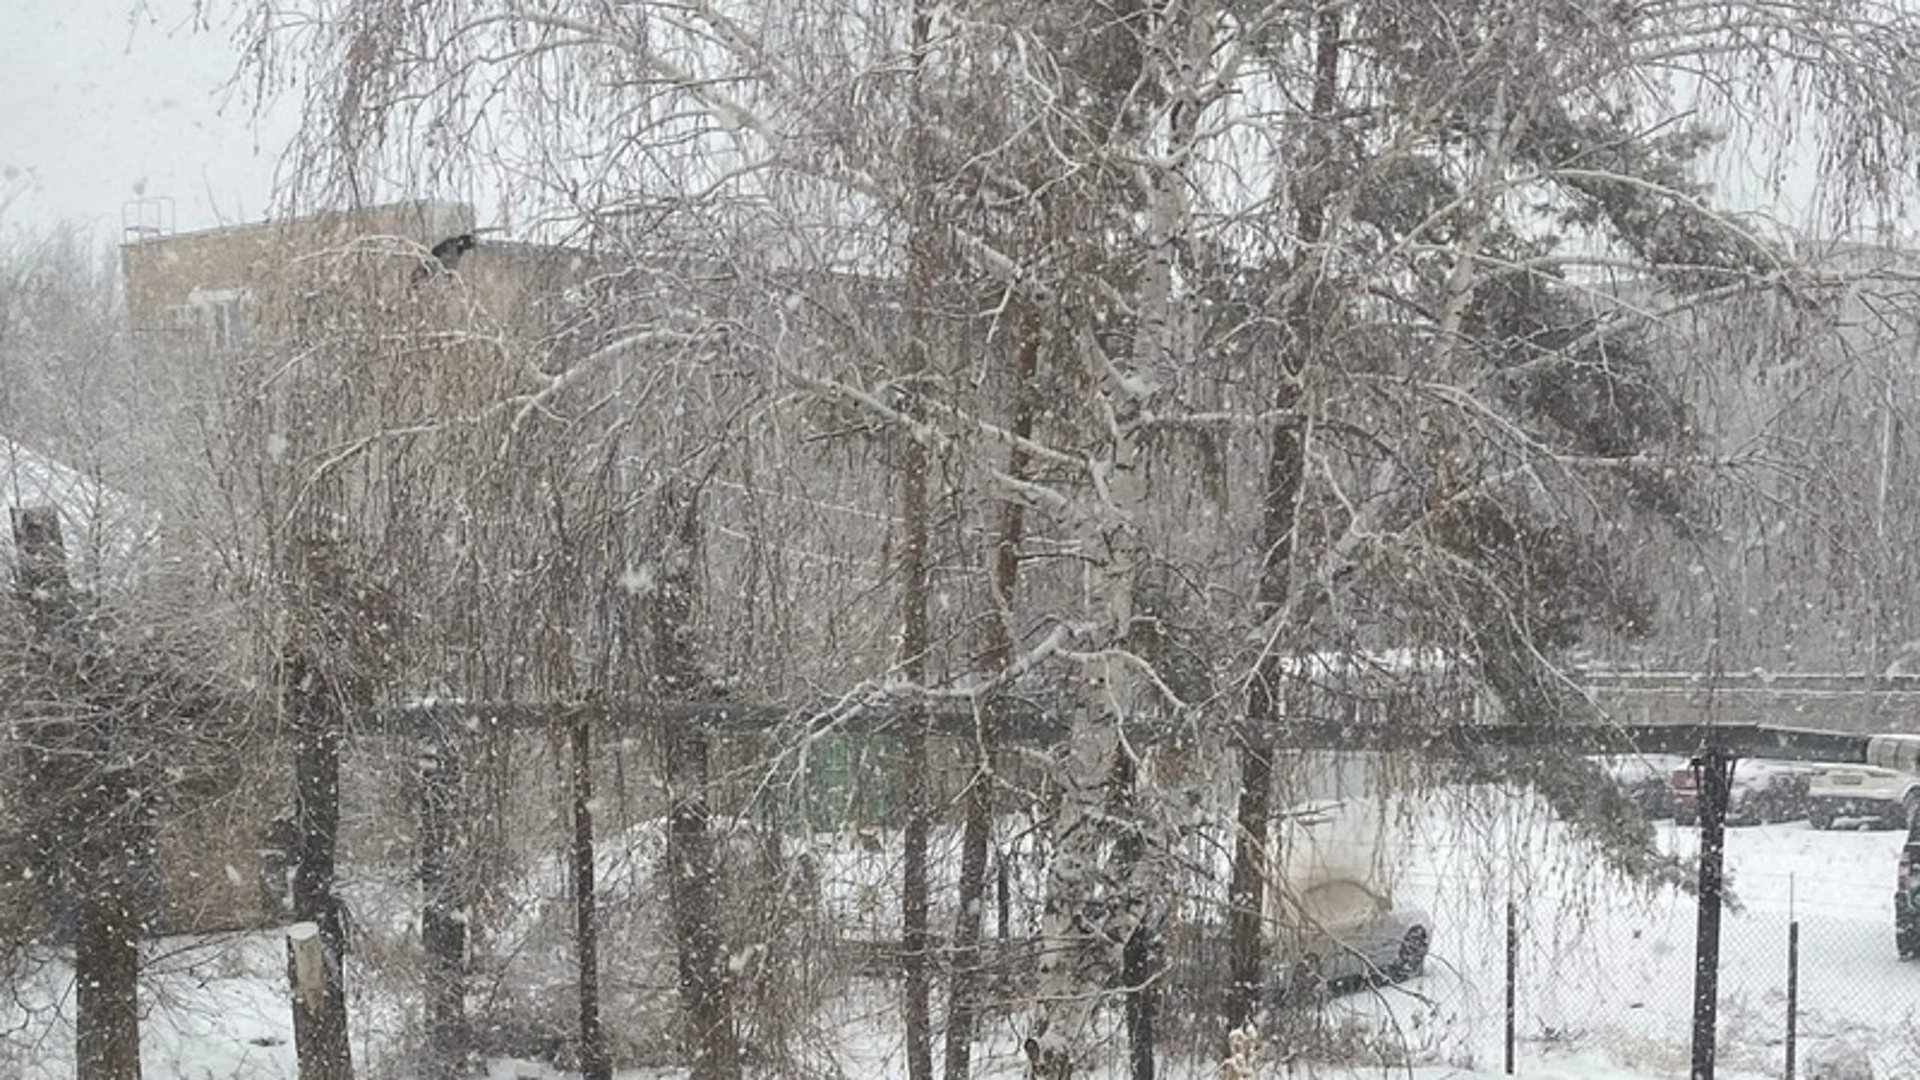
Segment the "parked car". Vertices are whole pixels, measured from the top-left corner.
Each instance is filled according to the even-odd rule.
[[[1920,951],[1920,823],[1908,826],[1908,835],[1897,860],[1894,905],[1897,955],[1904,960],[1914,958]]]
[[[1809,823],[1816,829],[1829,829],[1838,821],[1849,819],[1869,821],[1883,828],[1903,828],[1920,805],[1920,777],[1903,771],[1874,765],[1831,764],[1820,766],[1810,778],[1807,795]]]
[[[1426,912],[1410,905],[1399,905],[1356,881],[1335,880],[1317,884],[1285,902],[1287,912],[1274,929],[1278,995],[1284,999],[1347,991],[1413,977],[1423,972],[1432,940],[1432,923]]]
[[[1796,820],[1807,816],[1807,793],[1812,767],[1807,765],[1744,759],[1735,764],[1726,820],[1729,825],[1763,824]],[[1699,817],[1695,773],[1690,765],[1673,770],[1668,779],[1675,823],[1684,826],[1696,825]]]

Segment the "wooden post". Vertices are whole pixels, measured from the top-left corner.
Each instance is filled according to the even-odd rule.
[[[90,864],[75,875],[78,916],[75,943],[77,1080],[136,1080],[140,1077],[138,992],[140,920],[135,904],[135,892],[123,855],[95,849],[84,856]],[[109,833],[125,835],[120,828],[109,828]]]

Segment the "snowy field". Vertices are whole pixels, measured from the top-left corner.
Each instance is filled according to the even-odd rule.
[[[1624,890],[1575,852],[1559,828],[1527,800],[1448,797],[1434,799],[1416,814],[1396,888],[1397,899],[1429,911],[1436,931],[1427,973],[1409,983],[1336,999],[1319,1021],[1393,1047],[1396,1067],[1267,1063],[1261,1076],[1344,1079],[1366,1076],[1469,1080],[1502,1075],[1506,904],[1514,899],[1521,941],[1518,993],[1519,1076],[1533,1080],[1660,1080],[1687,1076],[1696,911],[1689,896]],[[1901,833],[1816,831],[1797,823],[1728,830],[1728,880],[1739,906],[1723,917],[1719,1075],[1727,1080],[1781,1077],[1786,1029],[1788,926],[1800,922],[1800,1062],[1856,1050],[1870,1053],[1879,1080],[1920,1076],[1920,965],[1899,962],[1894,954],[1890,896]],[[268,935],[203,942],[172,940],[156,944],[144,1032],[144,1074],[152,1080],[295,1076],[280,944]],[[43,967],[0,1007],[0,1075],[34,1079],[71,1076],[71,973],[57,963]],[[903,1076],[896,1007],[885,987],[874,984],[836,1004],[834,1045],[820,1051],[826,1071],[857,1078]],[[391,1048],[397,1033],[419,1030],[419,1004],[401,991],[369,992],[363,980],[352,987],[356,1056],[373,1079],[406,1076]],[[828,899],[849,918],[888,920],[892,890],[882,856],[851,843],[828,857],[840,885]],[[1016,1030],[1004,1023],[985,1033],[980,1075],[1000,1080],[1020,1076]],[[554,1080],[561,1075],[524,1062],[490,1062],[488,1078]],[[1660,824],[1662,847],[1685,858],[1694,854],[1695,832]],[[1174,1063],[1162,1075],[1211,1076],[1213,1066]],[[621,1076],[665,1080],[676,1072],[638,1071]]]

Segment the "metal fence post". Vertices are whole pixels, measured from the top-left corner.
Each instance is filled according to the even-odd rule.
[[[1700,834],[1698,910],[1691,1080],[1713,1080],[1715,1073],[1718,974],[1725,829],[1725,817],[1729,801],[1735,757],[1721,747],[1707,745],[1691,762],[1696,778]]]
[[[1800,924],[1796,918],[1789,923],[1788,946],[1787,989],[1784,1080],[1794,1080],[1796,1062],[1798,986]]]
[[[1505,1042],[1504,1071],[1506,1075],[1513,1075],[1515,1071],[1516,1021],[1516,980],[1518,957],[1517,905],[1509,898],[1506,911],[1506,968],[1505,991]]]

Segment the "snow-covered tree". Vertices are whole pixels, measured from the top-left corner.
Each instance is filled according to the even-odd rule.
[[[526,234],[580,239],[621,276],[687,267],[725,311],[627,338],[631,379],[671,370],[690,336],[725,330],[701,377],[764,392],[676,399],[676,423],[726,425],[725,475],[741,495],[707,504],[714,533],[743,537],[738,553],[710,552],[709,574],[750,584],[708,600],[718,656],[740,658],[739,689],[774,701],[805,687],[845,700],[959,701],[978,713],[947,1072],[965,1074],[999,709],[1017,693],[1064,714],[1031,1052],[1037,1075],[1071,1075],[1135,933],[1158,922],[1167,839],[1116,824],[1114,792],[1139,783],[1130,731],[1183,729],[1231,746],[1237,766],[1227,1031],[1253,1020],[1261,995],[1274,755],[1326,719],[1314,666],[1330,657],[1443,656],[1446,678],[1484,686],[1510,721],[1551,728],[1592,717],[1563,663],[1584,642],[1642,637],[1658,626],[1652,592],[1626,556],[1658,535],[1693,541],[1713,528],[1705,484],[1725,464],[1684,379],[1711,356],[1709,326],[1686,313],[1764,298],[1782,313],[1820,310],[1834,282],[1797,272],[1796,252],[1701,183],[1704,154],[1724,135],[1758,152],[1813,145],[1832,209],[1889,206],[1911,171],[1914,20],[1898,3],[1208,3],[650,3],[315,0],[295,19],[280,4],[252,7],[254,55],[264,78],[313,69],[298,202],[361,202],[415,189],[484,190]],[[781,579],[778,650],[742,648],[764,618],[757,560],[772,549],[746,470],[772,466],[813,517],[780,520],[785,535],[869,569],[854,599],[800,571]],[[1649,840],[1566,754],[1490,755],[1476,766],[1541,788],[1615,867],[1650,874]],[[888,517],[884,465],[900,465],[905,632],[890,599],[891,526],[861,536],[824,509]],[[1444,693],[1378,724],[1383,740],[1413,752],[1463,718]],[[935,564],[956,568],[947,609],[920,626]],[[542,374],[576,386],[609,361],[603,351]],[[547,392],[497,388],[501,402],[547,402]],[[629,445],[676,446],[660,424]],[[606,402],[614,415],[645,417],[631,398]],[[911,1068],[933,1069],[923,1032]]]

